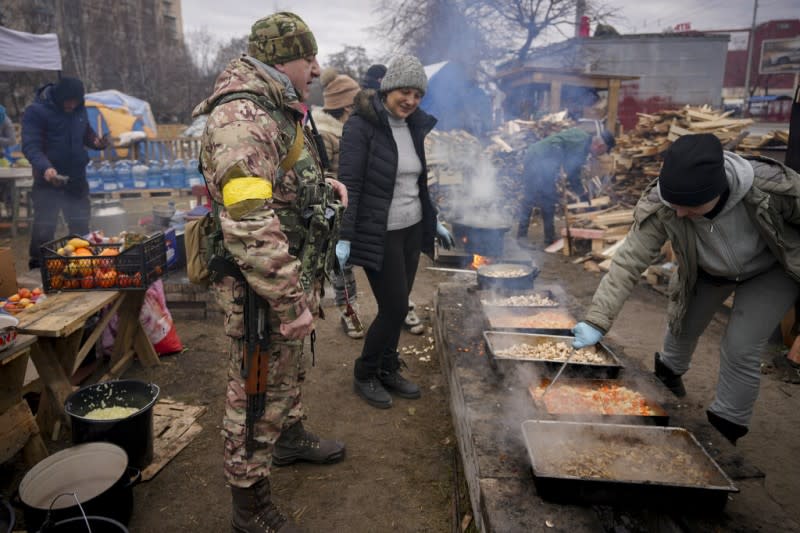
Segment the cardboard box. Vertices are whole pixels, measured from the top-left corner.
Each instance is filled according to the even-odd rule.
[[[0,247],[0,297],[5,298],[17,293],[18,289],[15,265],[15,261],[12,248],[7,247]]]

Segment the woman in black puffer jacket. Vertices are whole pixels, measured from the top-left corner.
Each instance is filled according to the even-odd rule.
[[[344,126],[340,150],[339,178],[348,188],[349,204],[344,216],[340,241],[337,245],[337,258],[343,265],[347,260],[363,267],[378,304],[378,314],[368,330],[361,355],[354,364],[354,390],[371,405],[387,409],[393,403],[388,390],[403,398],[419,398],[420,387],[401,376],[397,348],[421,251],[432,255],[436,235],[447,245],[452,244],[452,237],[436,219],[436,213],[428,192],[424,140],[437,121],[418,107],[427,86],[427,79],[420,61],[412,56],[399,56],[390,63],[379,92],[365,90],[357,94],[354,113]]]

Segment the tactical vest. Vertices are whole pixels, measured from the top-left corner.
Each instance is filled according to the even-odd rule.
[[[248,99],[266,112],[277,124],[281,141],[277,143],[279,150],[285,149],[277,172],[281,175],[289,170],[293,170],[297,178],[297,199],[293,205],[273,208],[289,241],[289,253],[298,258],[301,264],[301,281],[306,292],[313,290],[315,280],[321,280],[333,270],[335,258],[335,243],[338,238],[344,207],[335,197],[333,189],[325,180],[321,167],[318,151],[310,139],[306,128],[298,128],[295,121],[266,97],[248,92],[236,92],[224,96],[215,102],[214,107],[238,99]],[[298,133],[303,135],[303,148],[293,163],[289,160],[292,156],[290,152]]]

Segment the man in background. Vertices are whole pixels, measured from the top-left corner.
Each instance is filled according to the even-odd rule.
[[[554,218],[556,205],[559,201],[557,186],[563,168],[567,180],[567,184],[572,191],[582,195],[581,171],[589,154],[596,156],[604,154],[611,150],[615,144],[614,136],[605,129],[593,135],[579,128],[570,128],[546,137],[530,146],[525,155],[523,171],[524,193],[519,219],[517,238],[527,245],[528,232],[533,208],[538,207],[542,216],[544,229],[544,245],[547,246],[556,240]]]
[[[34,183],[32,193],[34,216],[29,252],[29,269],[41,267],[40,246],[53,239],[60,211],[64,214],[69,234],[84,235],[89,232],[90,210],[89,188],[86,178],[86,167],[89,161],[87,148],[102,150],[108,146],[108,137],[99,138],[90,125],[84,103],[84,85],[80,79],[65,76],[55,84],[48,84],[38,89],[34,102],[27,107],[22,117],[22,150],[33,169]]]

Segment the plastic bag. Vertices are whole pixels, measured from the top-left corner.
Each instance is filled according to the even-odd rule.
[[[139,318],[143,330],[159,355],[163,355],[181,351],[183,346],[179,338],[171,315],[167,307],[162,280],[158,279],[146,291]],[[118,328],[118,316],[114,316],[109,322],[101,337],[102,350],[105,355],[111,355]]]

